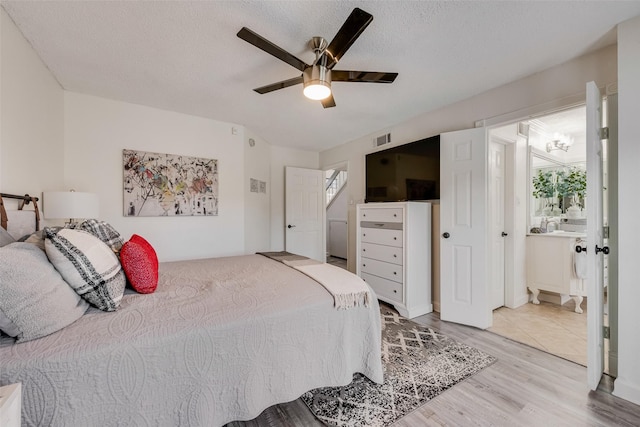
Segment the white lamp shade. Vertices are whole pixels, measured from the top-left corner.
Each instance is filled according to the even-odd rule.
[[[57,219],[96,218],[99,214],[99,202],[96,194],[83,192],[68,191],[66,192],[43,192],[43,201],[44,215],[46,219]]]

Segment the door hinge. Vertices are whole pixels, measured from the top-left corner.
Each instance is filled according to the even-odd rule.
[[[602,139],[608,139],[609,137],[609,129],[608,127],[604,127],[599,129],[599,138]]]
[[[610,339],[610,327],[608,326],[604,326],[603,329],[603,338],[606,339]]]
[[[609,237],[609,226],[603,226],[603,237],[604,239],[608,239]]]

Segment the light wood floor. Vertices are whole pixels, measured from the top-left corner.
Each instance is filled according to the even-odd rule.
[[[443,393],[395,423],[393,427],[435,426],[640,426],[640,407],[609,394],[610,382],[606,376],[597,392],[590,391],[586,384],[586,368],[566,360],[486,331],[440,321],[436,312],[414,319],[417,323],[435,328],[453,338],[491,354],[499,359],[496,363]],[[229,427],[248,426],[288,427],[299,426],[322,426],[299,399],[293,402],[270,407],[253,421],[229,423]]]

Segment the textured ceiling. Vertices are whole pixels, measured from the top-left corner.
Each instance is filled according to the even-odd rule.
[[[615,42],[615,25],[640,13],[639,1],[512,1],[161,1],[0,1],[2,5],[65,89],[244,125],[272,144],[320,151],[379,130],[419,114],[447,105],[566,61]],[[335,68],[400,73],[394,84],[333,83],[336,108],[323,109],[319,102],[305,99],[300,85],[259,96],[251,89],[300,75],[298,71],[235,36],[244,25],[307,62],[313,62],[313,54],[307,47],[308,40],[317,34],[331,40],[353,8],[357,6],[372,14],[375,18]]]

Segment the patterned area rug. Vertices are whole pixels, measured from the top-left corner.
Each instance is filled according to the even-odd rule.
[[[372,382],[362,374],[355,374],[352,383],[343,387],[333,387],[319,388],[306,393],[301,398],[319,420],[331,426],[387,426],[430,400],[439,394],[495,362],[494,357],[466,345],[459,343],[432,329],[421,326],[381,306],[382,330],[382,354],[385,382],[381,385]]]

